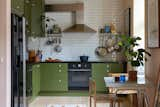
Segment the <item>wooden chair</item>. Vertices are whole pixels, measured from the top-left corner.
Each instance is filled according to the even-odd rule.
[[[115,107],[115,104],[118,103],[118,107],[120,107],[120,104],[123,100],[120,98],[115,95],[117,94],[100,94],[98,93],[97,95],[96,90],[96,84],[94,80],[90,78],[89,83],[89,87],[90,101],[90,107],[92,107],[92,97],[94,100],[94,107],[96,107],[96,104],[97,102],[102,103],[108,103],[109,102],[110,103],[110,107]]]

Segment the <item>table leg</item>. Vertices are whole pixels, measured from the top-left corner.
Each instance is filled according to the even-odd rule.
[[[138,101],[138,107],[144,107],[144,96],[142,90],[138,90],[137,96],[138,98],[137,97]]]

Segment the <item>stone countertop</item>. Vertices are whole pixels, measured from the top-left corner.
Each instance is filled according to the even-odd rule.
[[[27,64],[34,64],[47,63],[82,63],[84,62],[76,61],[64,61],[60,62],[27,62]],[[120,62],[116,61],[118,62],[110,61],[89,61],[86,63],[123,63],[123,64],[127,62]]]

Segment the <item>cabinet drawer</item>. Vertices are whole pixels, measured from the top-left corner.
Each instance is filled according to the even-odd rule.
[[[125,72],[123,67],[124,65],[123,64],[113,63],[114,64],[110,64],[110,72],[115,73],[120,73]]]
[[[40,77],[41,81],[40,83],[41,85],[41,91],[67,91],[68,89],[68,79],[67,64],[55,63],[44,63],[46,64],[41,64],[41,79]]]
[[[41,81],[43,84],[42,88],[41,86],[41,91],[67,91],[68,89],[68,84],[67,86],[68,83],[67,78],[61,78],[57,77],[59,78],[53,78],[48,81]]]

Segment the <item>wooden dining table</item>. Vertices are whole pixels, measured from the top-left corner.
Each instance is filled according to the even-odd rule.
[[[137,92],[138,107],[144,107],[144,97],[147,104],[148,102],[149,104],[148,99],[145,93],[145,89],[150,86],[150,83],[148,82],[141,84],[140,84],[136,82],[130,82],[128,81],[123,83],[119,82],[105,82],[106,87],[109,88],[113,88],[115,91],[115,93],[122,94],[120,93],[117,92],[119,91],[123,92],[123,91],[127,93],[123,93],[124,94],[128,94],[127,91],[128,91],[132,90]]]

